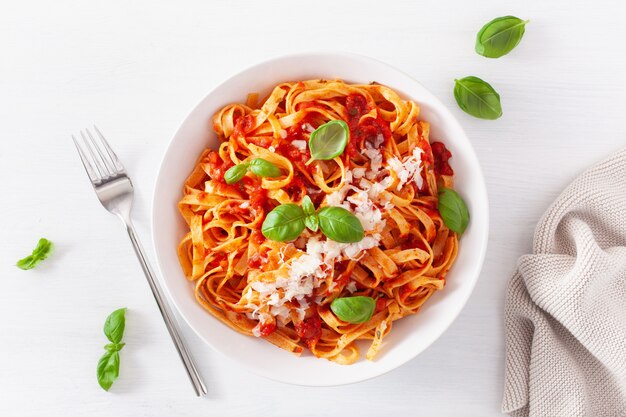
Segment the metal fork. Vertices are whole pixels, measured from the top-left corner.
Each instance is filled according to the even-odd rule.
[[[95,140],[89,129],[80,132],[86,152],[73,135],[71,135],[92,185],[102,205],[110,212],[117,215],[125,224],[127,231],[167,328],[194,388],[197,396],[204,396],[207,392],[206,388],[182,337],[179,333],[174,318],[161,289],[149,264],[132,223],[130,215],[133,198],[133,186],[122,164],[97,127],[93,125],[100,141]]]

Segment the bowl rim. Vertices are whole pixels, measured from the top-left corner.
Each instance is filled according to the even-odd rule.
[[[173,135],[171,136],[159,162],[159,167],[154,181],[150,212],[151,240],[157,264],[159,280],[169,302],[173,304],[179,315],[198,337],[215,352],[228,359],[229,363],[254,374],[268,379],[290,385],[331,387],[351,384],[369,380],[385,374],[409,362],[426,350],[445,333],[456,320],[467,304],[480,277],[486,255],[490,225],[488,192],[482,168],[473,146],[461,124],[447,106],[436,96],[411,75],[381,60],[360,54],[340,51],[311,51],[298,53],[278,55],[245,67],[236,69],[228,77],[214,85],[191,109],[179,124]],[[320,383],[309,383],[299,382],[264,373],[257,369],[243,364],[217,347],[194,326],[184,308],[182,308],[168,285],[158,248],[156,229],[156,207],[160,191],[159,186],[165,163],[173,149],[175,140],[196,110],[217,90],[223,85],[231,82],[243,74],[281,61],[312,57],[313,56],[366,61],[392,71],[405,77],[428,93],[447,118],[462,135],[462,139],[469,145],[463,157],[472,160],[476,181],[483,197],[484,207],[481,207],[484,226],[478,230],[481,245],[478,249],[471,283],[466,283],[469,287],[445,326],[440,326],[431,339],[422,349],[408,355],[401,362],[382,367],[369,375],[336,382]]]

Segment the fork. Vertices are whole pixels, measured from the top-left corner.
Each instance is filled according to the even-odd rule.
[[[122,164],[98,128],[94,125],[100,144],[94,137],[89,129],[80,132],[86,151],[79,144],[76,138],[71,135],[85,169],[99,200],[108,211],[118,216],[125,225],[129,236],[167,328],[194,388],[197,396],[203,396],[208,392],[181,335],[178,331],[174,317],[166,301],[162,291],[149,264],[131,220],[130,214],[133,200],[133,185]]]

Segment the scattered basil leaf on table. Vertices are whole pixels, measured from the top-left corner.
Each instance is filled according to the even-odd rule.
[[[517,46],[521,40],[525,32],[525,26],[529,21],[525,21],[513,16],[503,16],[492,20],[483,26],[477,35],[475,49],[478,54],[490,58],[498,58],[507,54]]]
[[[478,118],[494,120],[502,116],[502,110],[499,95],[491,85],[478,77],[469,76],[459,80],[455,79],[454,95],[457,103],[462,110],[471,115]]]
[[[308,146],[311,154],[311,159],[305,163],[308,165],[315,160],[330,160],[340,155],[344,152],[346,146],[350,135],[347,123],[342,120],[332,120],[320,126],[311,133]]]
[[[459,194],[455,191],[449,188],[444,188],[439,191],[438,209],[444,222],[449,229],[461,235],[465,230],[469,222],[470,215],[467,206]]]
[[[260,177],[270,177],[274,178],[282,175],[282,172],[278,166],[262,158],[255,158],[249,162],[241,163],[229,168],[224,175],[224,179],[227,184],[231,184],[239,182],[246,174],[249,170],[254,174]]]
[[[119,352],[126,344],[121,342],[125,328],[125,316],[126,308],[120,308],[111,313],[106,319],[103,330],[105,335],[110,342],[104,346],[105,352],[98,362],[97,369],[97,379],[99,384],[105,391],[109,390],[113,383],[119,377],[119,367],[120,363]]]
[[[104,325],[104,333],[107,338],[113,343],[120,343],[122,339],[125,328],[125,316],[126,308],[121,308],[111,313],[107,318]]]
[[[268,239],[281,242],[294,240],[303,232],[306,226],[304,220],[306,216],[301,207],[295,204],[291,203],[278,206],[268,213],[262,225],[262,234]]]
[[[319,220],[319,226],[322,232],[330,239],[342,243],[352,243],[361,241],[364,236],[364,230],[358,218],[347,210],[341,207],[336,207],[325,207],[319,210],[318,214]]]
[[[282,176],[282,172],[279,167],[272,163],[264,159],[260,158],[255,158],[250,162],[249,166],[249,170],[254,174],[261,177],[269,177],[273,178]]]
[[[343,297],[334,299],[330,306],[332,311],[340,320],[354,324],[359,324],[369,321],[375,311],[376,302],[373,298],[364,296],[355,296],[353,297]]]
[[[97,370],[97,377],[99,385],[107,392],[119,375],[119,368],[120,360],[118,351],[107,351],[101,358],[98,363]]]
[[[48,257],[51,253],[53,246],[52,242],[44,238],[40,238],[35,248],[30,255],[18,261],[16,264],[17,267],[24,270],[28,270],[33,268],[37,266],[40,262]]]

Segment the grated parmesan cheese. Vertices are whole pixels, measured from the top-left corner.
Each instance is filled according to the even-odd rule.
[[[366,173],[366,178],[370,180],[376,178],[382,166],[382,156],[381,152],[377,149],[365,149],[360,152],[370,159],[370,169]]]
[[[359,260],[361,256],[365,250],[370,249],[379,245],[380,239],[382,237],[378,234],[374,234],[369,236],[366,236],[359,242],[347,244],[347,246],[342,250],[346,257],[352,260]]]
[[[358,179],[364,177],[366,173],[366,168],[358,167],[360,168],[354,168],[352,171],[354,178]]]
[[[382,213],[375,203],[370,197],[370,193],[367,191],[353,187],[354,193],[345,199],[355,207],[352,210],[354,214],[360,221],[363,227],[366,232],[373,231],[381,232],[385,225],[385,220],[382,219]],[[362,183],[367,180],[362,179],[359,185],[368,185]]]
[[[296,299],[304,311],[308,305],[304,297],[312,295],[314,289],[318,287],[325,278],[325,272],[321,269],[322,263],[323,242],[312,236],[308,241],[306,247],[306,252],[297,258],[293,259],[288,269],[288,277],[279,277],[273,282],[254,281],[249,286],[265,300],[265,304],[271,306],[270,314],[284,321],[288,318],[289,308],[285,303]],[[248,304],[246,308],[253,308],[252,317],[259,318],[259,307],[253,304]]]
[[[344,186],[339,190],[326,195],[325,201],[328,206],[339,206],[344,207],[343,203],[346,195],[350,188]]]
[[[366,140],[365,145],[367,149],[377,149],[383,144],[384,140],[384,136],[380,133],[375,138],[373,143]]]
[[[370,249],[378,245],[381,238],[379,234],[372,234],[374,235],[365,236],[360,242],[352,243],[340,243],[330,240],[324,241],[325,263],[330,264],[341,257],[352,260],[359,260],[364,250]]]
[[[301,151],[305,151],[307,146],[307,142],[304,140],[294,140],[290,143],[299,150]]]
[[[283,129],[282,128],[279,132],[280,137],[283,139],[285,139],[287,136],[287,131]]]
[[[422,149],[416,146],[411,155],[405,157],[403,161],[401,161],[396,157],[389,159],[388,162],[389,168],[395,173],[399,180],[397,190],[400,190],[404,185],[410,181],[414,181],[418,188],[421,188],[423,184],[423,179],[421,175],[422,170],[421,165],[421,159]]]

